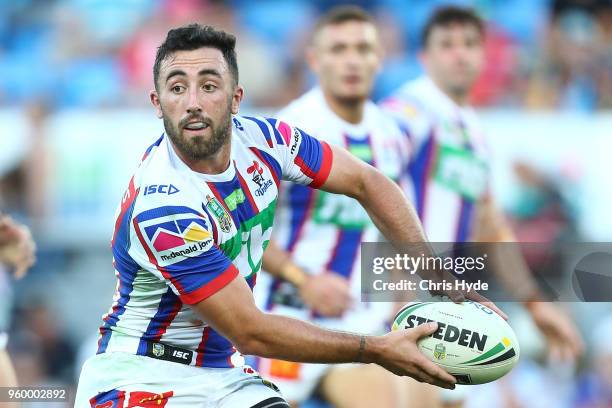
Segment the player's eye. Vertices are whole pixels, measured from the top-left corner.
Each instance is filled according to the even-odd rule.
[[[343,52],[346,48],[346,46],[342,44],[336,44],[332,46],[330,50],[332,54],[339,54]]]
[[[217,88],[214,84],[210,83],[208,83],[203,85],[203,89],[208,92],[212,92],[213,91]]]
[[[172,92],[177,94],[182,92],[184,89],[185,88],[181,85],[175,85],[171,87],[171,90]]]
[[[478,45],[478,41],[476,39],[472,38],[468,38],[465,42],[466,47],[470,48],[474,47]]]

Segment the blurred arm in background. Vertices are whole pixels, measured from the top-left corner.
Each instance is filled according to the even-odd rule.
[[[273,276],[289,282],[297,288],[300,296],[306,305],[322,316],[339,317],[352,305],[354,299],[351,295],[348,280],[332,271],[323,271],[315,274],[311,274],[305,271],[291,259],[291,253],[279,246],[273,239],[264,253],[263,262],[263,268]]]
[[[545,301],[518,245],[496,245],[493,257],[495,264],[493,270],[507,290],[517,298],[521,300],[538,328],[545,337],[549,348],[549,356],[554,360],[575,360],[583,353],[583,342],[577,329],[569,317],[561,308],[551,302]],[[488,195],[479,202],[474,233],[473,242],[518,242],[507,220],[491,196]]]
[[[15,278],[22,278],[35,261],[35,252],[36,246],[29,230],[26,226],[15,223],[9,216],[0,215],[0,262],[12,268]]]

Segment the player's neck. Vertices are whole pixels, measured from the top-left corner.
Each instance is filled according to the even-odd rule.
[[[352,124],[359,124],[363,120],[364,110],[366,99],[358,100],[343,100],[323,91],[326,102],[332,111],[343,120]]]
[[[453,92],[446,90],[448,91],[443,91],[456,105],[460,106],[464,106],[468,105],[468,97],[468,93],[462,92]]]
[[[192,170],[199,173],[213,175],[222,173],[227,170],[230,163],[231,144],[229,137],[228,140],[216,153],[205,159],[196,160],[185,155],[172,144],[173,149],[179,158]]]
[[[436,80],[436,78],[430,77],[433,82],[439,90],[455,103],[456,105],[461,106],[465,106],[469,104],[469,93],[462,90],[452,89],[448,87],[444,87],[440,81]]]

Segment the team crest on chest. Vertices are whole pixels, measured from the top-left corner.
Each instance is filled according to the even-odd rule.
[[[268,189],[273,183],[271,179],[266,179],[263,174],[264,170],[262,166],[258,161],[254,160],[252,165],[247,168],[247,173],[252,176],[252,180],[258,187],[255,191],[255,196],[263,196]]]
[[[206,200],[207,200],[206,207],[211,211],[213,215],[217,220],[219,224],[222,231],[227,233],[231,231],[231,226],[232,224],[230,216],[224,208],[214,196],[207,195]]]

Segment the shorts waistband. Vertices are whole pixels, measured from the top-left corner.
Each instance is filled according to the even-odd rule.
[[[145,356],[157,359],[188,365],[195,366],[196,364],[196,354],[194,351],[158,342],[145,341],[146,345],[146,350],[144,354]]]

